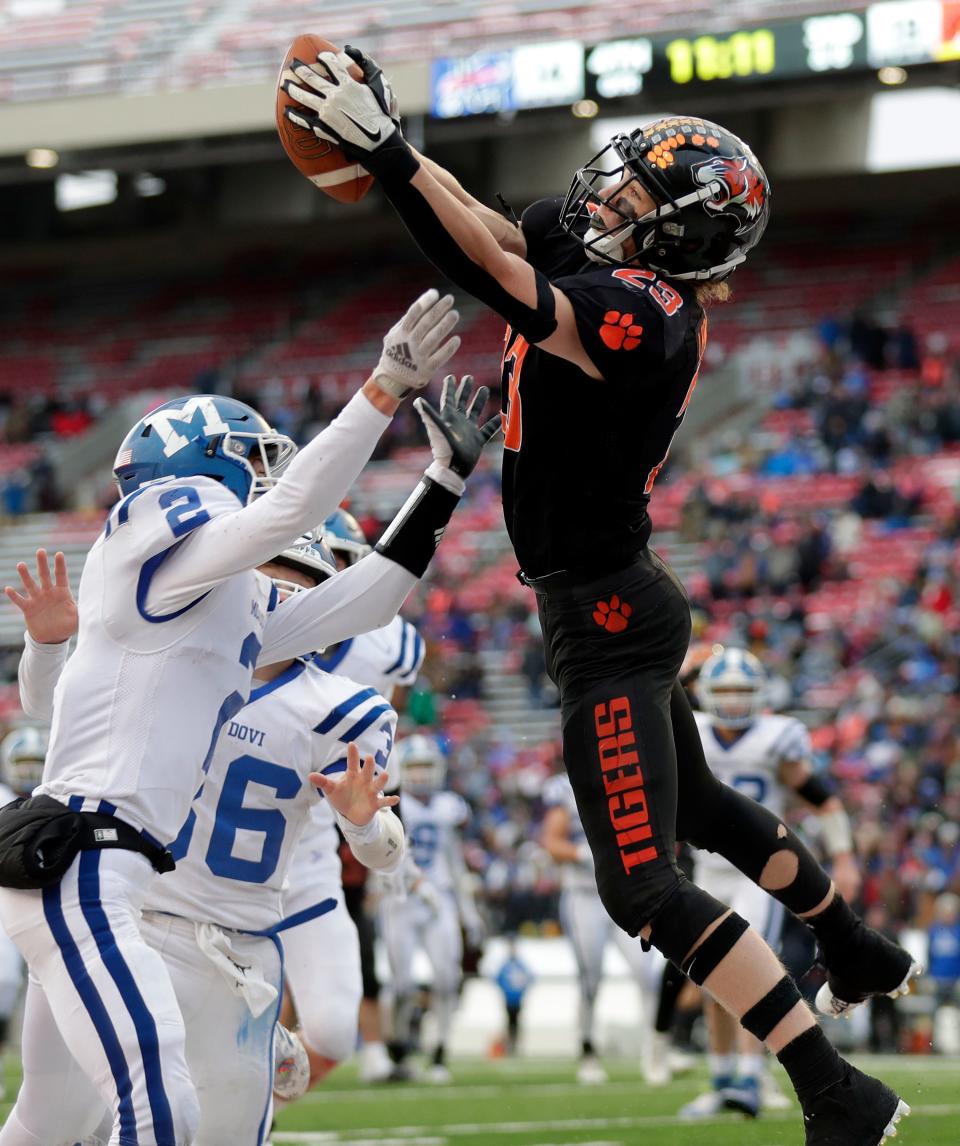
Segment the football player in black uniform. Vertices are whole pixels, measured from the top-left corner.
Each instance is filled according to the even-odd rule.
[[[726,296],[725,279],[761,238],[768,219],[770,187],[751,148],[726,130],[695,115],[661,119],[616,138],[575,175],[566,197],[537,202],[516,227],[470,197],[451,175],[412,150],[402,136],[390,92],[377,65],[353,49],[293,65],[299,82],[284,85],[301,107],[286,111],[292,122],[338,144],[373,175],[426,255],[449,277],[500,314],[508,322],[503,362],[504,430],[503,496],[507,527],[527,584],[536,590],[550,673],[560,687],[565,761],[595,863],[599,890],[607,911],[620,927],[658,947],[774,1051],[790,1075],[804,1112],[807,1146],[870,1146],[882,1142],[908,1108],[890,1089],[840,1059],[775,956],[745,921],[685,878],[675,863],[676,837],[722,854],[814,928],[830,973],[829,1003],[839,1012],[874,994],[899,992],[919,969],[908,954],[862,925],[803,844],[773,815],[715,779],[706,766],[692,713],[677,677],[691,635],[687,596],[672,572],[648,546],[650,492],[695,388],[707,336],[705,306]],[[362,65],[367,83],[356,82],[347,70],[352,59]]]

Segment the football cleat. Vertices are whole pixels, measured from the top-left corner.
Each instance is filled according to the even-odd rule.
[[[581,1059],[577,1074],[577,1081],[584,1085],[598,1085],[608,1082],[607,1073],[597,1058],[592,1055],[586,1055]]]
[[[823,1014],[834,1017],[849,1017],[852,1011],[870,997],[884,995],[893,998],[909,993],[912,981],[922,973],[923,967],[906,950],[860,921],[852,935],[839,950],[831,952],[827,972],[827,981],[820,989],[816,997],[816,1007]]]
[[[428,1069],[426,1073],[426,1080],[433,1085],[446,1085],[452,1082],[452,1075],[448,1068],[442,1063],[434,1063]]]
[[[278,1023],[275,1030],[274,1047],[274,1077],[273,1092],[277,1097],[286,1101],[290,1101],[300,1098],[310,1087],[310,1065],[306,1050],[298,1035],[288,1030]]]
[[[382,1042],[370,1042],[363,1045],[360,1052],[360,1065],[358,1076],[361,1082],[370,1083],[383,1082],[388,1080],[393,1069],[393,1064]]]
[[[910,1107],[893,1091],[880,1081],[847,1064],[844,1077],[811,1100],[802,1103],[807,1146],[882,1146],[890,1138],[897,1137],[897,1123],[911,1112]]]
[[[682,1107],[678,1112],[678,1118],[685,1121],[692,1121],[714,1117],[723,1113],[726,1109],[723,1092],[717,1089],[713,1089],[700,1095]]]
[[[761,1106],[760,1094],[756,1079],[744,1079],[722,1089],[720,1093],[723,1100],[723,1108],[740,1113],[750,1118],[756,1118],[759,1113]]]

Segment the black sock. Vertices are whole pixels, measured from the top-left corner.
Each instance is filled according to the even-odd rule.
[[[816,916],[805,920],[823,947],[836,949],[848,939],[861,921],[838,892],[829,906]]]
[[[668,961],[665,968],[660,989],[654,1030],[659,1033],[669,1033],[672,1026],[677,1001],[686,981],[686,977],[674,963]]]
[[[582,1042],[582,1047],[581,1051],[582,1057],[588,1057],[595,1056],[595,1051],[591,1040],[585,1038]]]
[[[788,1074],[802,1105],[842,1079],[846,1065],[818,1025],[814,1026],[787,1044],[776,1056]]]
[[[436,1046],[433,1057],[433,1065],[443,1065],[445,1058],[445,1049],[444,1044],[441,1043]]]

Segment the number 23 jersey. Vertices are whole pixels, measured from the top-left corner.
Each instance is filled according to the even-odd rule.
[[[706,321],[690,284],[666,280],[646,269],[587,264],[580,244],[559,226],[561,199],[547,199],[528,207],[522,219],[528,259],[569,300],[584,350],[602,378],[595,379],[573,363],[528,343],[522,333],[507,327],[501,376],[504,416],[503,501],[507,529],[523,571],[534,578],[567,569],[594,577],[626,566],[647,542],[651,526],[646,510],[652,487],[693,392],[706,340]]]
[[[172,850],[177,860],[176,870],[153,882],[144,908],[242,930],[262,930],[274,926],[282,917],[281,895],[299,837],[317,802],[327,803],[306,777],[313,770],[332,776],[345,770],[348,743],[356,743],[362,757],[373,756],[379,768],[385,767],[396,729],[396,712],[373,690],[324,672],[308,661],[298,660],[273,681],[255,684],[248,703],[222,729],[209,771]]]

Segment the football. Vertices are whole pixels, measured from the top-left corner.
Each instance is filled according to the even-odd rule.
[[[326,51],[339,52],[338,48],[328,40],[314,34],[303,34],[295,38],[286,53],[277,83],[275,108],[278,133],[285,152],[296,168],[318,188],[336,200],[347,203],[356,203],[368,192],[373,180],[363,167],[348,160],[338,145],[318,138],[314,133],[299,127],[285,118],[284,109],[288,107],[297,109],[301,106],[288,96],[282,85],[287,80],[298,81],[292,70],[292,62],[296,59],[314,67],[319,52]],[[358,79],[362,78],[360,67],[351,64],[351,72]]]

